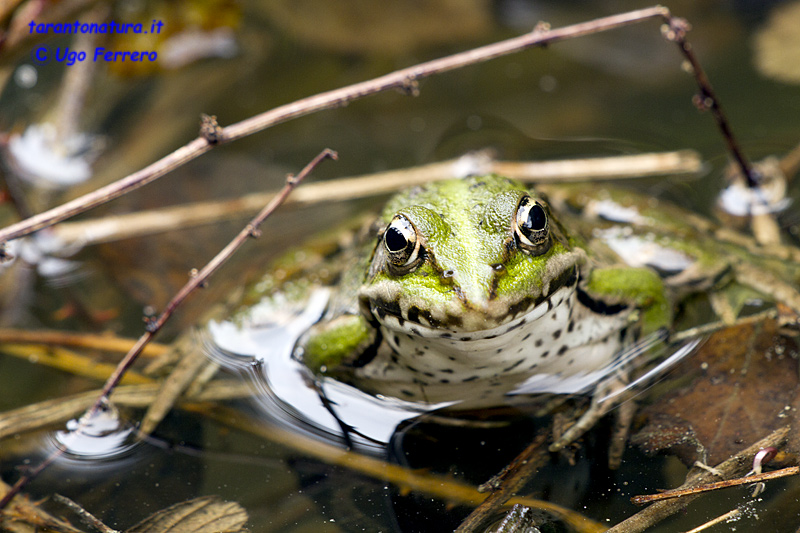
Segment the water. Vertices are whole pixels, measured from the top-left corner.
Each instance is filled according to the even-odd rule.
[[[657,23],[650,23],[519,54],[422,81],[420,97],[389,93],[290,122],[213,151],[142,190],[90,214],[117,213],[192,201],[222,198],[280,186],[285,172],[295,172],[324,146],[338,150],[341,161],[322,165],[311,178],[318,180],[423,164],[490,147],[502,158],[540,159],[694,148],[710,163],[708,175],[694,180],[643,180],[641,187],[704,213],[710,212],[726,155],[710,116],[697,112],[689,102],[695,89],[674,46],[660,38]],[[14,481],[16,463],[34,462],[58,443],[76,452],[31,485],[31,495],[67,494],[115,527],[124,528],[161,507],[200,494],[217,494],[247,507],[253,531],[432,531],[454,526],[470,510],[420,493],[402,494],[391,485],[341,467],[330,466],[282,441],[278,442],[228,426],[197,411],[177,410],[160,425],[151,442],[133,440],[130,425],[115,426],[99,440],[76,441],[67,424],[3,441],[3,480]],[[90,183],[64,192],[39,192],[22,185],[35,211],[135,171],[194,137],[200,112],[212,113],[225,125],[297,98],[376,76],[391,70],[526,31],[543,18],[558,26],[640,7],[636,2],[585,2],[576,7],[503,0],[472,14],[485,22],[468,35],[442,26],[440,40],[380,49],[342,48],[306,37],[300,26],[315,27],[323,14],[312,11],[288,23],[276,9],[244,2],[239,20],[240,54],[232,59],[214,59],[150,77],[119,78],[100,72],[97,91],[81,121],[83,129],[106,140]],[[310,388],[300,386],[301,373],[289,356],[265,363],[257,348],[247,351],[238,343],[216,354],[235,377],[254,383],[254,401],[234,403],[233,407],[317,441],[341,444],[341,422],[361,428],[353,443],[368,456],[377,456],[387,442],[391,461],[482,483],[512,458],[541,424],[527,412],[500,421],[483,419],[479,428],[458,427],[348,390],[329,390],[340,416],[338,422]],[[148,304],[160,310],[191,268],[203,264],[240,226],[238,221],[92,247],[56,261],[79,261],[65,281],[48,282],[46,262],[38,269],[3,273],[3,295],[14,284],[14,326],[82,331],[113,331],[133,337],[141,333],[141,311]],[[702,7],[689,2],[670,6],[694,24],[690,37],[750,158],[784,153],[800,140],[800,87],[764,78],[753,66],[753,33],[764,25],[768,12],[739,2]],[[533,482],[539,494],[611,524],[635,512],[627,497],[677,483],[684,471],[672,461],[648,460],[632,449],[618,473],[605,471],[602,429],[571,465],[553,464]],[[354,202],[283,210],[251,245],[176,316],[161,339],[166,341],[193,324],[213,304],[223,300],[286,247],[339,222],[364,206]],[[0,356],[0,402],[8,410],[98,386],[97,381]],[[22,54],[24,69],[0,95],[0,126],[6,130],[36,123],[49,107],[64,71],[60,64],[38,65],[32,86],[27,56]],[[759,523],[745,517],[736,530],[794,531],[792,513],[767,507]],[[414,35],[401,18],[365,8],[384,35]],[[713,517],[739,502],[739,494],[705,500],[701,514]],[[791,499],[796,488],[771,483],[764,498]],[[692,512],[662,530],[691,529],[703,520]],[[121,418],[136,422],[143,412],[133,407]],[[220,321],[215,337],[226,334]],[[279,342],[258,337],[248,342]]]
[[[327,380],[315,388],[313,377],[301,363],[292,357],[294,346],[300,335],[321,318],[328,301],[328,289],[320,289],[311,295],[310,299],[294,309],[288,302],[275,302],[276,309],[254,310],[252,323],[239,321],[211,321],[204,336],[209,356],[225,368],[238,369],[256,388],[255,396],[263,415],[295,431],[305,433],[368,453],[381,454],[398,425],[404,420],[418,416],[424,410],[410,403],[386,398],[377,398],[334,380]],[[343,427],[350,427],[352,431],[343,431]]]
[[[118,411],[112,406],[108,406],[91,415],[86,415],[77,420],[70,420],[66,425],[66,431],[58,431],[55,435],[55,444],[66,451],[65,457],[79,460],[86,459],[90,465],[104,459],[112,458],[129,453],[136,443],[133,441],[134,429],[132,425],[121,420]]]

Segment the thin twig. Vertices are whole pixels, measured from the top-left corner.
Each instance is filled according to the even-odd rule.
[[[669,336],[671,342],[679,343],[689,339],[693,339],[725,329],[742,327],[748,325],[764,322],[768,320],[777,318],[778,313],[776,308],[771,308],[745,317],[736,319],[733,323],[727,323],[723,321],[718,321],[686,329]]]
[[[456,528],[456,533],[470,533],[482,530],[487,520],[527,482],[549,458],[547,451],[543,446],[546,439],[546,434],[539,434],[533,442],[520,453],[492,482],[495,486],[489,496]]]
[[[465,167],[472,174],[496,174],[538,184],[552,182],[579,181],[608,178],[640,178],[644,176],[698,173],[702,167],[700,156],[692,150],[671,152],[549,161],[516,162],[491,160],[480,155],[459,158],[410,168],[307,184],[288,199],[286,203],[306,205],[318,202],[349,200],[393,192],[401,186],[407,187],[462,175]],[[270,200],[276,192],[260,192],[229,200],[202,202],[64,223],[54,228],[54,236],[66,247],[83,246],[134,237],[139,237],[194,226],[213,223],[254,212]]]
[[[0,345],[7,343],[25,343],[47,345],[57,345],[99,350],[109,352],[116,352],[127,353],[135,343],[134,339],[123,338],[112,335],[101,334],[103,335],[79,333],[74,333],[52,330],[29,330],[0,328]],[[150,343],[144,350],[142,355],[153,357],[161,356],[170,349],[166,344]]]
[[[327,158],[336,159],[338,154],[326,148],[319,154],[296,176],[288,176],[284,187],[279,193],[232,241],[198,272],[194,273],[186,284],[182,287],[156,319],[149,321],[143,334],[118,365],[105,384],[93,405],[81,419],[81,426],[75,431],[82,431],[83,420],[88,422],[108,401],[109,396],[144,348],[163,326],[173,313],[194,290],[205,285],[212,274],[221,267],[248,238],[258,236],[261,223],[276,209],[299,183],[320,163]],[[59,448],[38,465],[20,477],[11,489],[0,501],[0,510],[4,509],[13,498],[17,494],[33,479],[50,464],[64,453],[64,448]]]
[[[738,145],[729,123],[723,111],[719,100],[697,58],[690,43],[686,39],[686,33],[690,28],[689,22],[676,17],[666,16],[667,26],[663,32],[666,38],[676,43],[690,65],[700,92],[695,99],[696,106],[702,110],[710,110],[725,141],[729,152],[736,162],[746,180],[748,187],[753,188],[758,186],[760,182],[758,175],[754,172],[751,165]]]
[[[727,521],[731,520],[740,516],[742,512],[738,509],[734,509],[709,521],[685,533],[699,533],[717,524]]]
[[[236,140],[281,123],[322,110],[340,107],[358,99],[390,90],[400,89],[416,95],[418,81],[427,77],[489,60],[506,55],[568,39],[610,30],[655,18],[660,18],[671,25],[678,24],[679,19],[672,17],[668,9],[660,5],[554,29],[546,29],[541,25],[531,33],[420,64],[372,79],[295,101],[229,126],[215,130],[213,137],[202,135],[158,161],[118,181],[45,212],[39,214],[0,230],[0,245],[61,221],[105,203],[153,181],[210,150],[214,146]],[[713,98],[715,114],[731,149],[736,148],[724,117],[715,111],[719,109],[717,99]],[[695,72],[704,93],[713,96],[706,78],[697,63]],[[682,34],[679,44],[689,59],[696,62]]]
[[[486,493],[480,493],[476,488],[450,476],[444,476],[411,469],[366,455],[343,449],[328,442],[310,437],[289,429],[271,424],[230,407],[219,407],[204,415],[226,426],[259,436],[326,463],[350,470],[369,477],[394,484],[400,491],[414,491],[449,502],[477,506],[487,498]],[[516,503],[549,512],[562,520],[577,533],[603,533],[607,528],[603,525],[572,510],[554,503],[521,496],[514,496],[508,501],[509,505]]]
[[[276,209],[299,183],[323,160],[328,158],[337,159],[336,153],[327,149],[318,154],[297,176],[289,176],[284,187],[260,213],[224,248],[201,270],[193,274],[190,280],[184,285],[167,305],[159,317],[148,322],[145,332],[137,343],[119,365],[116,371],[109,379],[104,387],[103,398],[99,399],[95,409],[99,409],[110,392],[116,385],[121,377],[130,366],[150,340],[163,326],[172,314],[195,289],[204,285],[212,274],[218,270],[249,237],[258,237],[260,224]]]
[[[644,509],[609,529],[607,533],[639,533],[686,507],[689,503],[702,496],[702,494],[694,494],[682,498],[665,500],[652,503]],[[736,454],[736,455],[715,466],[715,470],[729,480],[743,475],[751,469],[754,456],[763,449],[768,447],[783,448],[790,432],[790,426],[785,426],[775,430],[771,434]],[[713,474],[703,471],[691,473],[681,488],[688,488],[698,486],[711,481]]]
[[[81,518],[82,521],[102,533],[120,533],[120,531],[111,528],[98,519],[88,511],[72,500],[60,494],[55,494],[54,499],[60,503],[68,507]]]
[[[751,484],[792,475],[796,475],[800,473],[800,467],[794,466],[774,471],[753,475],[745,477],[704,484],[694,487],[674,489],[655,494],[635,496],[631,498],[632,503],[638,505],[642,505],[668,499],[684,497],[690,495],[746,484]]]

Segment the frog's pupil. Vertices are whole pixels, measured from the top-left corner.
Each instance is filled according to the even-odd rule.
[[[389,227],[386,233],[385,240],[387,249],[391,252],[398,252],[404,250],[408,244],[407,240],[400,230],[394,227]]]
[[[527,219],[524,225],[524,228],[529,230],[538,231],[545,229],[547,220],[546,215],[542,207],[535,203],[529,210]]]

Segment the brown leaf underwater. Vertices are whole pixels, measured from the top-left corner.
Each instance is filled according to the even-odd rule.
[[[702,448],[706,451],[705,463],[712,465],[717,464],[796,417],[794,405],[798,400],[798,379],[797,346],[793,339],[780,335],[774,319],[762,322],[728,328],[713,334],[704,342],[696,353],[678,365],[672,374],[677,379],[690,381],[667,393],[641,412],[646,421],[632,441],[648,453],[670,452],[689,464],[695,459],[703,461]]]

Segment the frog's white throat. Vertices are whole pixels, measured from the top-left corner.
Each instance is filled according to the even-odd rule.
[[[581,303],[577,278],[555,290],[547,299],[525,313],[502,325],[479,331],[461,331],[427,327],[390,315],[384,316],[380,326],[384,341],[374,360],[357,371],[365,386],[404,399],[429,403],[466,399],[464,387],[468,387],[486,397],[478,403],[491,403],[514,390],[532,376],[544,378],[545,392],[564,379],[600,372],[621,349],[624,343],[621,333],[627,325],[628,313],[621,310],[610,314],[596,313]]]

